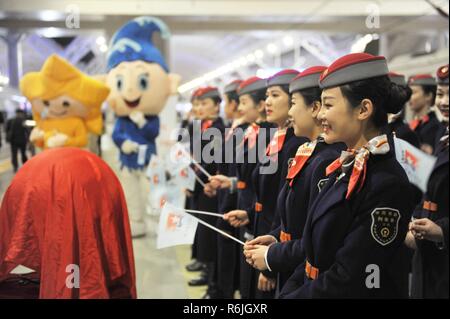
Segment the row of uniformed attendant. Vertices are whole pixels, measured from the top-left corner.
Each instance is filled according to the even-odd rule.
[[[411,94],[404,85],[394,84],[394,74],[389,74],[385,58],[363,54],[352,54],[339,59],[328,67],[312,67],[300,73],[292,70],[282,71],[266,81],[255,77],[234,86],[235,108],[239,97],[239,109],[232,127],[246,129],[241,139],[241,152],[245,153],[254,146],[264,149],[266,145],[256,142],[261,127],[272,128],[264,119],[264,97],[262,92],[266,92],[265,107],[268,121],[277,127],[276,133],[267,148],[268,161],[253,163],[244,155],[244,163],[233,163],[222,167],[206,186],[205,192],[209,198],[219,197],[217,209],[232,226],[240,228],[239,236],[245,240],[257,237],[246,244],[239,268],[235,252],[240,248],[223,237],[216,241],[215,269],[219,270],[214,282],[210,282],[209,297],[232,297],[239,276],[241,296],[245,298],[257,298],[272,297],[271,291],[277,286],[280,297],[407,297],[408,261],[404,242],[414,205],[413,197],[414,191],[403,170],[395,159],[390,134],[394,129],[387,126],[388,114],[399,114]],[[380,288],[374,289],[367,285],[368,269],[375,264],[380,272]],[[259,168],[275,161],[278,168],[271,174],[261,174]],[[233,229],[219,222],[231,234],[237,234]],[[246,268],[244,261],[262,272]],[[236,137],[232,130],[224,140]],[[291,119],[291,127],[286,126],[287,118]],[[448,177],[448,151],[447,147],[447,181]],[[405,137],[413,131],[406,129]],[[448,224],[448,204],[446,216]]]

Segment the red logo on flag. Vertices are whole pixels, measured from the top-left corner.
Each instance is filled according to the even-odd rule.
[[[407,150],[405,150],[404,153],[404,162],[410,166],[415,170],[416,170],[418,162],[418,159],[411,153]]]
[[[161,197],[160,200],[160,208],[164,208],[163,207],[166,202],[166,197],[165,195]]]
[[[182,223],[181,224],[182,219],[183,218],[179,215],[175,213],[169,213],[168,215],[166,227],[167,230],[171,230],[172,231],[179,227],[181,227]]]

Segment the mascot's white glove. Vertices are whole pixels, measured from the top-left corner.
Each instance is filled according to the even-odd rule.
[[[129,116],[129,117],[139,128],[143,128],[147,122],[143,113],[139,111],[133,111]]]
[[[68,137],[67,135],[60,133],[58,133],[54,135],[47,139],[47,143],[46,143],[48,148],[52,148],[64,146],[67,141]]]
[[[31,132],[29,137],[30,141],[34,143],[35,141],[44,139],[44,131],[40,129],[37,127],[35,127]]]
[[[139,144],[130,140],[126,140],[122,143],[121,148],[122,152],[126,154],[129,154],[137,152],[139,147]]]

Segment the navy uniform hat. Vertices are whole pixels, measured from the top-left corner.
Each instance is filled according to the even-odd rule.
[[[449,85],[449,64],[442,66],[437,70],[437,74],[438,84],[441,85]]]
[[[430,74],[416,74],[418,75],[411,76],[408,81],[408,85],[413,86],[411,85],[416,85],[435,86],[436,84],[436,79]]]
[[[161,53],[154,45],[152,41],[153,32],[157,31],[160,32],[163,38],[168,38],[170,35],[168,28],[161,20],[153,17],[147,17],[145,16],[136,18],[128,22],[119,29],[114,35],[111,41],[110,48],[107,59],[107,68],[108,72],[122,62],[129,61],[142,61],[159,64],[166,72],[169,72],[168,67]]]
[[[407,86],[405,75],[396,73],[394,72],[389,72],[389,74],[388,75],[390,80],[397,85],[402,86]]]
[[[319,88],[319,81],[321,74],[328,68],[324,66],[314,66],[304,70],[304,71],[298,74],[291,82],[289,86],[289,93],[293,93],[298,91],[315,87]]]
[[[266,80],[258,77],[254,76],[242,82],[239,87],[238,91],[238,95],[241,96],[243,95],[252,93],[263,89],[266,89]]]
[[[299,73],[298,71],[291,69],[287,69],[279,72],[272,76],[267,79],[267,87],[276,86],[289,85],[290,83]]]
[[[387,75],[389,71],[385,57],[381,56],[375,56],[365,53],[353,53],[344,56],[334,61],[321,75],[319,84],[322,89],[334,87],[346,84],[352,82]]]
[[[225,95],[227,93],[237,92],[238,89],[240,85],[243,81],[241,80],[235,80],[225,86],[224,91]]]

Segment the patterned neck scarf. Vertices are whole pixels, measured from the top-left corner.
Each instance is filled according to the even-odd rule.
[[[286,179],[290,181],[288,185],[292,186],[294,179],[301,171],[305,164],[313,153],[318,143],[323,141],[323,137],[319,137],[319,138],[313,141],[302,144],[298,149],[296,153],[295,157],[291,163],[289,169]]]
[[[341,156],[328,166],[326,170],[326,175],[328,176],[339,169],[345,172],[345,167],[353,162],[353,167],[350,178],[346,196],[346,200],[350,197],[359,185],[357,192],[359,192],[364,184],[366,176],[367,166],[367,161],[369,158],[370,154],[377,155],[389,153],[390,149],[387,137],[385,134],[372,139],[363,147],[357,150],[350,149],[341,153]]]
[[[249,126],[248,126],[244,134],[244,139],[241,144],[243,146],[245,142],[249,141],[248,142],[248,148],[250,149],[254,147],[256,143],[260,126],[255,123],[253,123]]]
[[[230,128],[229,128],[225,137],[225,141],[228,141],[231,137],[238,126],[242,124],[240,121],[236,120],[234,120]]]
[[[266,155],[271,156],[280,152],[284,144],[284,143],[286,136],[287,130],[285,129],[279,129],[274,135],[272,139],[267,147],[266,151]]]
[[[202,122],[201,128],[201,132],[203,133],[212,126],[213,122],[212,120],[206,120]]]
[[[409,124],[410,129],[413,131],[415,131],[419,125],[427,123],[430,119],[429,115],[427,114],[420,118],[412,120]]]

